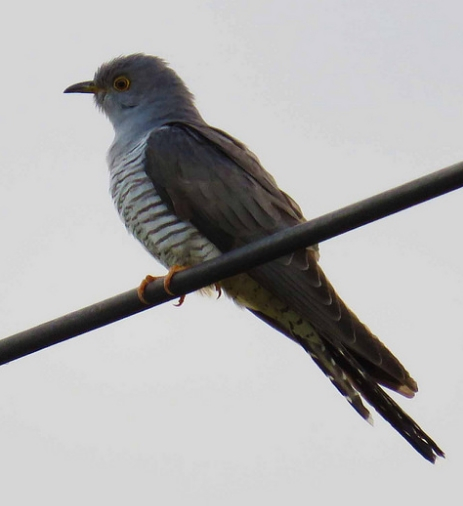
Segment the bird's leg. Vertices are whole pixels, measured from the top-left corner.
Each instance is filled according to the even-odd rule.
[[[139,300],[143,303],[147,305],[151,304],[145,299],[144,295],[146,288],[149,284],[157,279],[161,276],[157,276],[147,275],[142,281],[137,289],[137,293]]]
[[[182,271],[188,268],[187,266],[173,265],[169,270],[167,274],[164,278],[163,284],[164,286],[165,291],[170,295],[175,295],[170,289],[170,283],[174,274],[178,272]],[[180,307],[183,303],[185,299],[186,295],[185,294],[181,296],[180,295],[179,301],[175,304],[174,304],[176,307]]]
[[[144,295],[147,285],[160,278],[163,278],[163,285],[166,292],[170,295],[175,296],[175,295],[170,289],[170,283],[174,274],[177,272],[187,269],[188,267],[177,265],[173,265],[169,270],[166,276],[155,276],[147,275],[142,281],[139,286],[137,290],[138,297],[140,301],[147,305],[151,304],[145,299]],[[178,303],[174,305],[178,307],[182,305],[185,299],[185,295],[182,295],[179,299]]]

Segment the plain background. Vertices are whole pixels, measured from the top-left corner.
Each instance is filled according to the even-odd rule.
[[[220,505],[278,504],[458,504],[463,461],[462,336],[462,192],[454,193],[323,244],[321,264],[344,299],[404,363],[420,384],[419,396],[398,401],[446,451],[448,458],[433,466],[419,457],[377,414],[374,429],[358,417],[301,349],[229,302],[190,295],[180,310],[169,304],[0,368],[0,470],[3,505],[159,504]],[[188,84],[205,119],[247,143],[286,191],[299,202],[307,217],[314,217],[438,169],[463,160],[463,7],[460,1],[377,1],[355,0],[203,1],[59,2],[45,1],[10,5],[0,20],[1,73],[0,166],[0,310],[1,336],[6,336],[134,287],[147,274],[163,274],[163,269],[125,232],[109,196],[105,153],[113,137],[110,123],[94,109],[90,96],[62,95],[65,86],[91,78],[99,64],[118,55],[141,51],[166,58]]]

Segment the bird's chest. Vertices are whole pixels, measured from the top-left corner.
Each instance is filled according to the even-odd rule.
[[[118,211],[127,228],[144,246],[148,251],[167,267],[175,265],[190,266],[218,256],[221,252],[190,223],[180,220],[168,207],[162,200],[144,169],[145,159],[145,140],[131,148],[126,150],[124,154],[109,160],[111,193]]]

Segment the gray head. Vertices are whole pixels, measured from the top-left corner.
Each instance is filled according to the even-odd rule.
[[[127,56],[122,56],[102,65],[96,72],[93,80],[78,83],[66,88],[65,93],[93,93],[96,104],[110,119],[116,131],[128,128],[135,130],[146,127],[151,128],[169,121],[190,121],[195,122],[202,121],[200,116],[194,105],[193,96],[178,75],[160,58],[143,54],[135,54]]]

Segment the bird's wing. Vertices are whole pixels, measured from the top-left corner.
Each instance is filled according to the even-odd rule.
[[[203,234],[221,250],[225,252],[304,221],[301,211],[295,202],[278,188],[273,178],[263,169],[258,160],[243,144],[221,131],[204,125],[195,125],[176,122],[155,130],[149,138],[147,147],[146,170],[157,190],[178,216],[193,223]],[[314,248],[308,248],[280,261],[274,261],[249,271],[249,275],[270,292],[275,294],[302,317],[310,322],[320,335],[333,346],[349,350],[365,369],[379,382],[407,396],[412,396],[417,389],[416,383],[400,363],[339,298],[317,263],[317,254]]]

